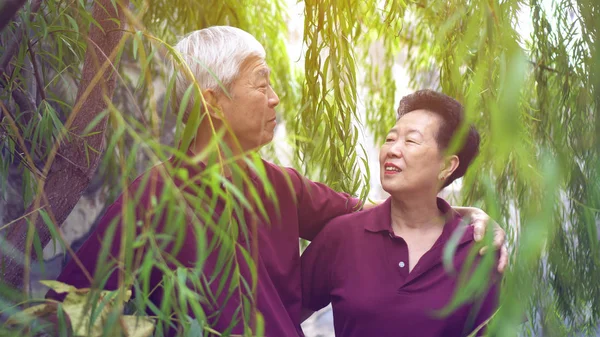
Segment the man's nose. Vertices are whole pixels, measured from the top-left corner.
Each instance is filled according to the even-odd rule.
[[[269,106],[273,108],[277,106],[280,102],[280,100],[278,96],[272,88],[270,88],[270,94],[268,100]]]

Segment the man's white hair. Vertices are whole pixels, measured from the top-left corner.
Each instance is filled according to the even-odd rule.
[[[178,108],[186,91],[195,79],[201,90],[211,89],[219,91],[223,86],[227,91],[239,74],[242,63],[250,56],[254,56],[264,59],[266,55],[264,47],[250,34],[238,28],[227,26],[214,26],[195,31],[189,34],[176,44],[175,49],[180,55],[183,61],[191,70],[192,79],[185,69],[180,66],[175,65],[175,87],[176,97],[175,106]],[[186,123],[190,112],[194,105],[194,95],[192,95],[182,119]]]

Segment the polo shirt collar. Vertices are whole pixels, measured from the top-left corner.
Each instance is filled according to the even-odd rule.
[[[188,177],[194,177],[200,174],[207,169],[206,163],[199,161],[192,164],[191,159],[197,155],[190,149],[186,150],[185,157],[189,160],[184,160],[173,155],[169,160],[169,161],[173,169],[184,169],[188,171]],[[248,168],[247,173],[252,181],[256,181],[258,177],[257,173],[252,169]],[[228,178],[230,181],[231,179],[229,176]]]
[[[384,232],[392,232],[391,225],[391,196],[380,205],[371,209],[371,211],[376,213],[373,218],[369,217],[369,219],[376,219],[376,221],[369,221],[366,223],[364,225],[365,230],[373,233]]]
[[[188,171],[188,176],[193,177],[199,174],[206,169],[206,164],[203,162],[192,163],[190,159],[196,155],[189,148],[183,157],[178,157],[174,155],[169,159],[170,164],[174,170],[180,169],[184,169]]]
[[[375,221],[370,221],[364,224],[364,227],[367,232],[378,233],[384,232],[394,236],[391,219],[391,196],[379,206],[372,209],[376,213],[372,219],[378,219]],[[442,213],[446,215],[446,221],[443,230],[434,247],[439,244],[447,242],[458,227],[463,225],[462,217],[452,209],[450,205],[443,199],[438,197],[437,200],[437,207]],[[473,240],[473,236],[472,231],[466,230],[460,239],[459,244],[462,244]]]

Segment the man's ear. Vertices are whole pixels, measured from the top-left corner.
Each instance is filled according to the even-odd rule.
[[[202,109],[206,108],[206,112],[208,113],[210,117],[216,119],[221,120],[223,119],[222,110],[221,106],[219,102],[219,94],[212,89],[207,89],[202,92],[202,94],[205,102],[201,101]],[[204,103],[207,105],[204,107]]]
[[[460,163],[458,156],[454,155],[450,155],[452,156],[447,157],[445,161],[445,166],[441,172],[440,173],[440,180],[444,181],[445,180],[457,169]]]

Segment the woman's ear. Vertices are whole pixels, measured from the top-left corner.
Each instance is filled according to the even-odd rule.
[[[445,161],[445,165],[441,172],[440,171],[439,179],[443,181],[447,179],[458,167],[460,163],[458,156],[454,155],[447,157]]]
[[[200,102],[202,109],[206,109],[210,117],[215,119],[222,120],[223,118],[221,105],[219,104],[219,100],[218,93],[211,89],[207,89],[202,92],[203,99],[205,100]],[[206,106],[203,106],[205,102]]]

